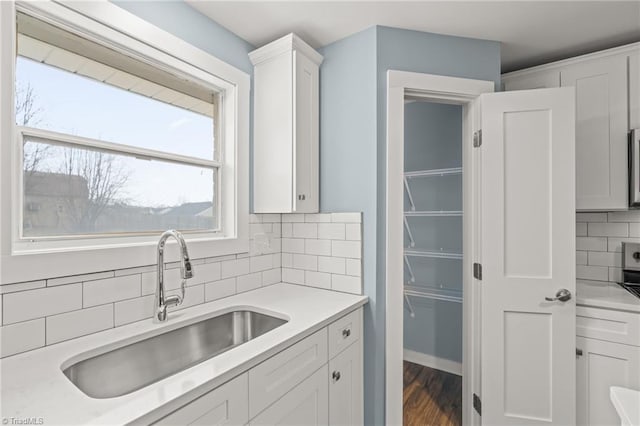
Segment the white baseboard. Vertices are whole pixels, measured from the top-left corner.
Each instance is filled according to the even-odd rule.
[[[404,360],[417,364],[443,371],[461,376],[462,376],[462,363],[457,362],[427,354],[422,353],[406,349],[404,349],[403,354]]]

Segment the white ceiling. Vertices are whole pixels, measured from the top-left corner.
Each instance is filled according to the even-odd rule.
[[[185,0],[192,6],[255,46],[260,46],[290,32],[295,32],[316,49],[376,24],[415,30],[498,41],[502,42],[502,68],[505,72],[640,40],[640,1],[412,1],[223,1]]]

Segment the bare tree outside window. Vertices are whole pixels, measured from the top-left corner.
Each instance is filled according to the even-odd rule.
[[[42,107],[38,106],[38,100],[30,83],[26,83],[18,82],[16,86],[15,108],[16,124],[20,126],[36,126],[42,123],[44,112]],[[34,181],[31,177],[45,156],[50,147],[46,145],[36,144],[28,147],[24,146],[23,160],[24,162],[23,167],[25,174],[25,178],[24,182],[26,191],[32,189],[27,185],[32,185]]]
[[[67,214],[76,232],[94,232],[96,228],[96,223],[107,207],[117,202],[124,204],[124,200],[120,198],[120,193],[129,178],[129,174],[119,162],[116,156],[102,152],[77,149],[66,147],[64,151],[64,160],[62,172],[69,180],[79,176],[86,182],[87,190],[86,198],[69,197],[65,201]]]

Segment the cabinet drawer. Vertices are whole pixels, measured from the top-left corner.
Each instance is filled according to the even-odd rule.
[[[246,373],[215,389],[159,420],[155,425],[231,425],[246,424],[249,419],[248,410],[248,375]]]
[[[348,314],[329,325],[328,329],[329,339],[329,358],[332,358],[345,349],[360,338],[362,327],[362,308],[360,308]]]
[[[637,346],[640,346],[640,314],[603,309],[583,307],[577,307],[576,314],[576,327],[578,336],[586,337]]]
[[[249,405],[250,419],[255,416],[275,401],[281,397],[327,362],[327,329],[324,328],[300,342],[270,358],[249,371]]]

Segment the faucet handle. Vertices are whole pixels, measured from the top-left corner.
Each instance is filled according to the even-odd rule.
[[[182,303],[183,299],[180,295],[170,295],[172,296],[167,296],[165,299],[165,303],[166,307],[178,306]]]

